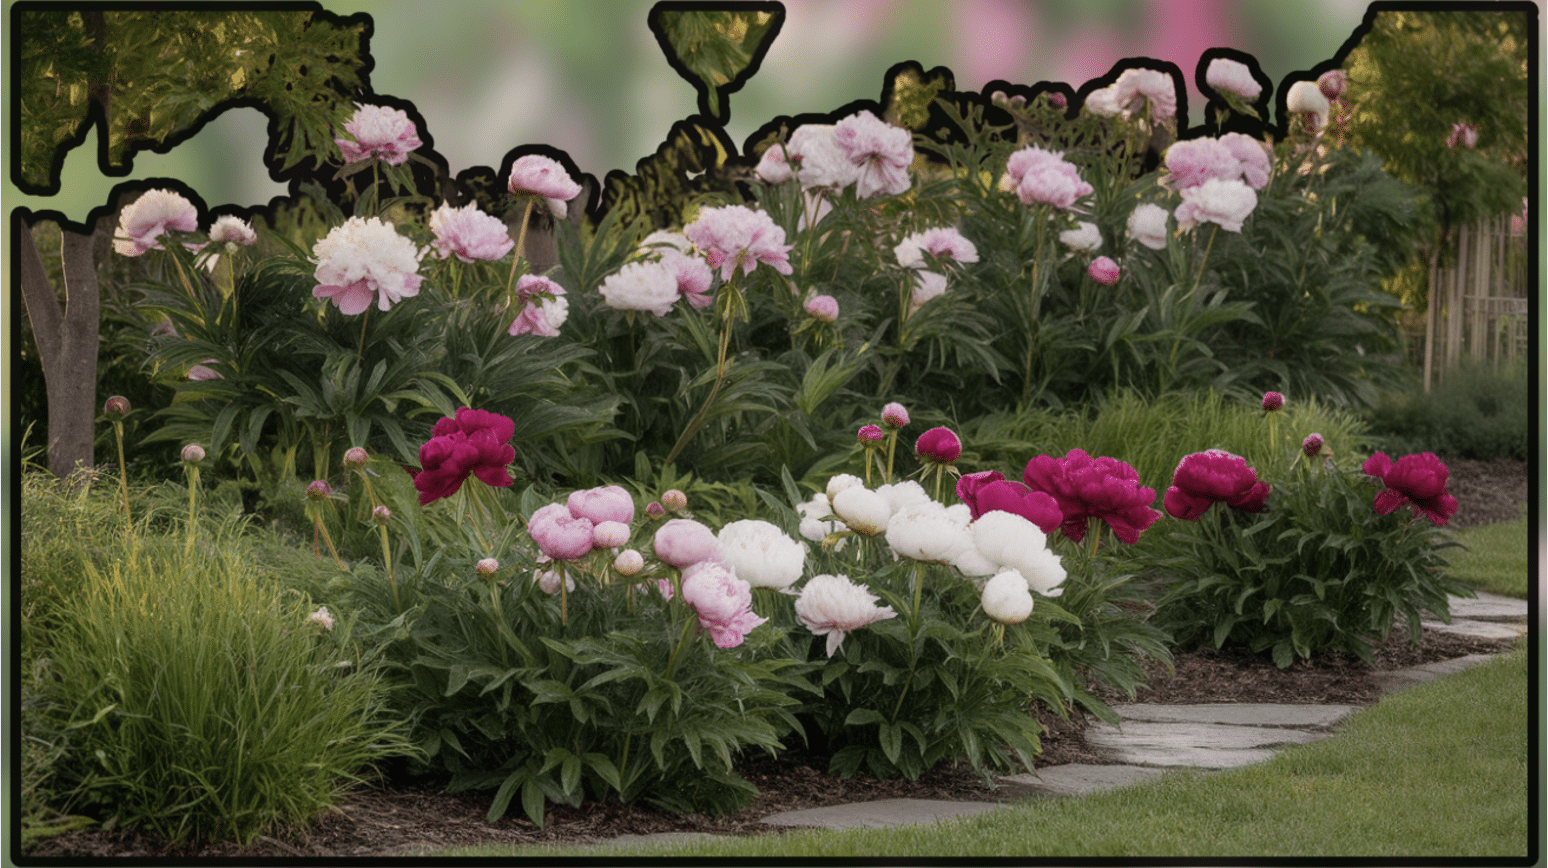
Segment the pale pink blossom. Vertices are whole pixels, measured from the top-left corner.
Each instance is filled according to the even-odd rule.
[[[909,235],[893,249],[899,265],[905,268],[924,269],[930,264],[926,259],[926,255],[933,258],[949,260],[956,263],[976,263],[979,259],[976,246],[956,229],[949,227],[936,227]]]
[[[1002,188],[1015,192],[1023,203],[1029,205],[1044,203],[1068,210],[1078,199],[1092,194],[1094,188],[1080,178],[1077,167],[1063,159],[1063,152],[1055,152],[1033,145],[1013,153],[1007,161],[1006,175],[1001,182]]]
[[[815,635],[827,637],[826,650],[829,657],[838,651],[847,633],[880,621],[896,617],[896,612],[889,606],[877,606],[878,597],[863,586],[857,585],[844,575],[821,574],[813,577],[807,581],[795,603],[795,610],[799,620]]]
[[[1218,139],[1208,136],[1174,142],[1165,152],[1164,163],[1170,175],[1170,187],[1180,191],[1195,187],[1210,179],[1233,180],[1241,177],[1240,162],[1233,150]]]
[[[1183,190],[1181,194],[1184,201],[1174,212],[1180,229],[1186,232],[1199,222],[1213,222],[1229,232],[1240,232],[1244,221],[1257,206],[1257,194],[1243,181],[1227,181],[1213,178],[1198,186]]]
[[[1253,76],[1249,67],[1240,61],[1222,57],[1212,59],[1206,71],[1206,84],[1217,91],[1234,94],[1250,102],[1255,100],[1262,94],[1262,86]]]
[[[306,623],[311,624],[315,623],[319,625],[325,630],[331,631],[335,625],[335,621],[331,614],[326,606],[322,606],[307,616]]]
[[[533,513],[528,523],[528,532],[543,554],[551,558],[561,560],[573,560],[583,557],[593,549],[594,525],[589,519],[573,516],[567,506],[555,503],[544,506]]]
[[[1259,140],[1240,133],[1227,133],[1219,138],[1220,143],[1228,149],[1237,160],[1240,177],[1255,190],[1260,190],[1267,185],[1272,169],[1272,162],[1268,146]]]
[[[250,223],[232,215],[222,215],[216,219],[209,233],[210,240],[215,243],[250,247],[257,243],[257,236]]]
[[[558,570],[536,570],[534,574],[534,579],[544,593],[550,596],[559,595],[560,574]],[[573,575],[565,574],[564,579],[565,589],[567,593],[574,591],[576,586]]]
[[[182,449],[180,455],[182,461],[189,463],[196,463],[204,460],[206,456],[205,450],[199,444],[187,444]]]
[[[751,609],[752,601],[750,584],[736,577],[724,564],[713,561],[703,561],[683,570],[681,589],[683,598],[695,611],[701,627],[709,632],[716,646],[723,649],[738,647],[744,640],[745,634],[768,620],[753,613]]]
[[[417,272],[421,253],[411,240],[399,234],[393,226],[376,218],[351,217],[314,245],[313,251],[318,263],[314,275],[319,285],[313,289],[314,297],[331,299],[343,314],[353,315],[364,312],[375,298],[379,310],[386,311],[395,303],[418,294],[423,279]]]
[[[909,424],[910,418],[906,409],[900,403],[892,402],[884,406],[881,416],[883,424],[891,428],[900,428]],[[835,493],[830,480],[828,495],[830,499]]]
[[[1141,203],[1131,212],[1127,225],[1129,236],[1150,249],[1163,250],[1167,247],[1169,211],[1154,203]]]
[[[839,313],[839,307],[836,299],[828,295],[817,295],[806,301],[804,307],[805,312],[819,321],[830,323],[835,322]]]
[[[198,230],[198,212],[190,201],[177,193],[163,189],[153,189],[147,191],[133,202],[123,208],[114,242],[114,250],[121,255],[135,257],[153,249],[163,249],[158,238],[167,231],[193,232]]]
[[[680,297],[677,276],[671,266],[661,262],[640,261],[628,263],[604,280],[599,289],[605,304],[615,309],[648,311],[659,317],[667,314]]]
[[[204,364],[196,364],[191,366],[187,374],[189,380],[198,382],[223,379],[223,375]],[[203,360],[206,363],[218,363],[217,359],[212,358]]]
[[[335,138],[347,164],[376,157],[391,165],[400,165],[406,161],[409,153],[422,145],[414,124],[403,110],[356,103],[357,110],[350,121],[344,123],[344,129],[355,139]]]
[[[788,258],[793,245],[785,245],[785,233],[766,213],[738,205],[702,209],[698,218],[684,228],[684,233],[704,255],[710,267],[719,270],[722,280],[730,280],[739,267],[745,275],[762,263],[785,275],[793,274]]]
[[[498,560],[494,558],[483,558],[475,564],[475,571],[480,575],[486,577],[490,576],[497,572],[500,566]]]
[[[518,303],[522,308],[508,330],[509,335],[531,334],[543,337],[557,336],[568,315],[568,303],[565,290],[550,278],[528,274],[518,279],[515,288]]]
[[[593,525],[593,547],[598,548],[616,548],[627,543],[630,535],[630,529],[628,524],[612,521],[604,521]]]
[[[1092,280],[1102,285],[1111,286],[1117,283],[1120,277],[1120,269],[1116,262],[1106,256],[1102,256],[1093,260],[1088,268],[1088,274]]]
[[[1123,110],[1123,106],[1118,102],[1118,93],[1110,87],[1095,90],[1087,95],[1082,107],[1093,114],[1103,117],[1115,117]]]
[[[778,184],[795,177],[804,190],[825,189],[841,189],[858,180],[860,171],[835,140],[836,125],[805,124],[793,131],[788,142],[773,144],[765,150],[754,173],[767,183]]]
[[[679,297],[688,302],[694,309],[703,309],[713,304],[715,298],[710,292],[713,282],[713,271],[702,258],[689,255],[674,249],[662,249],[657,260],[670,269],[675,275]]]
[[[658,559],[674,567],[684,568],[715,556],[718,544],[714,532],[700,522],[690,519],[670,519],[657,530],[653,540],[654,550]]]
[[[436,239],[431,243],[441,260],[456,255],[461,261],[470,263],[477,260],[490,261],[501,259],[512,250],[515,244],[505,223],[498,218],[480,211],[474,202],[457,209],[444,202],[429,218],[428,225]]]
[[[1459,144],[1463,147],[1470,150],[1476,148],[1479,132],[1477,128],[1467,123],[1456,123],[1453,127],[1447,141],[1448,148],[1455,149]]]
[[[909,310],[911,314],[917,311],[927,302],[942,295],[947,291],[948,283],[946,276],[935,272],[927,271],[917,271],[915,275],[915,285],[911,291]]]
[[[660,501],[664,508],[670,511],[675,512],[686,508],[687,504],[687,497],[685,493],[677,489],[670,489],[662,493]]]
[[[635,512],[634,499],[627,489],[617,485],[610,485],[575,491],[567,497],[567,507],[572,516],[585,518],[595,523],[614,522],[627,525],[633,522]]]
[[[1148,103],[1151,118],[1156,121],[1167,121],[1176,115],[1177,104],[1175,83],[1169,75],[1156,69],[1133,68],[1123,71],[1112,86],[1116,91],[1116,102],[1130,115]]]
[[[913,186],[907,170],[914,157],[912,134],[909,130],[886,123],[868,111],[860,111],[839,122],[834,131],[834,141],[847,158],[859,171],[856,180],[856,197],[862,199],[883,195],[899,195]]]
[[[584,188],[573,180],[562,164],[552,158],[535,154],[528,154],[514,161],[509,174],[507,188],[514,195],[535,195],[543,198],[556,218],[563,219],[567,216],[567,202],[579,196]]]
[[[622,576],[633,576],[639,573],[644,567],[643,555],[639,551],[632,549],[625,549],[616,556],[613,563],[613,567]]]

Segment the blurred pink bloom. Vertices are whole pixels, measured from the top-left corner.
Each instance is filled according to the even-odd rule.
[[[1264,143],[1247,135],[1236,133],[1228,133],[1220,137],[1219,142],[1226,147],[1237,160],[1240,177],[1255,190],[1261,190],[1267,183],[1272,170],[1272,162],[1269,151]]]
[[[683,570],[681,586],[683,599],[695,610],[702,628],[708,630],[716,646],[723,649],[734,648],[743,643],[745,634],[767,620],[751,612],[752,598],[750,584],[738,578],[724,565],[716,561],[703,561]]]
[[[830,658],[841,646],[847,632],[857,630],[876,622],[896,617],[896,612],[890,607],[877,606],[878,597],[870,593],[866,587],[854,584],[847,576],[823,574],[814,576],[806,582],[795,603],[795,611],[802,624],[816,636],[827,636],[826,653]]]
[[[192,203],[177,193],[163,189],[153,189],[147,191],[133,202],[123,208],[114,242],[114,250],[121,255],[135,257],[153,249],[163,249],[158,238],[167,231],[193,232],[198,230],[198,214]]]
[[[863,443],[873,442],[877,442],[883,439],[884,435],[880,428],[873,424],[862,426],[857,433],[857,440]]]
[[[564,298],[566,291],[551,279],[543,276],[528,274],[518,279],[515,287],[517,302],[522,308],[508,330],[509,335],[531,334],[543,337],[557,336],[568,315],[568,300]]]
[[[703,309],[713,304],[714,298],[709,292],[713,283],[713,271],[703,259],[675,250],[668,249],[662,251],[658,261],[672,271],[676,277],[677,289],[680,297],[685,300],[695,309]]]
[[[1092,193],[1094,188],[1081,179],[1076,167],[1063,159],[1063,152],[1053,152],[1033,145],[1013,153],[1007,161],[1006,174],[1001,183],[1001,187],[1015,192],[1024,204],[1048,203],[1060,208],[1068,209],[1079,199]]]
[[[648,504],[645,511],[648,517],[654,519],[658,519],[662,517],[667,513],[661,503],[654,501]]]
[[[766,213],[738,205],[702,209],[697,219],[684,228],[684,233],[704,255],[710,267],[719,270],[723,280],[730,280],[739,266],[744,274],[750,273],[760,263],[767,264],[781,274],[790,275],[793,271],[787,259],[792,246],[785,244],[785,232]]]
[[[954,228],[946,227],[937,227],[909,235],[893,249],[898,262],[904,268],[924,269],[930,265],[926,260],[926,254],[937,259],[945,259],[958,263],[976,263],[979,259],[975,245]]]
[[[716,536],[708,527],[693,519],[670,519],[657,530],[653,540],[654,550],[658,559],[665,563],[681,569],[715,556],[718,544]]]
[[[429,218],[428,225],[435,238],[432,245],[442,260],[454,255],[464,262],[499,260],[511,251],[515,244],[505,223],[497,217],[484,213],[473,202],[458,209],[444,203]]]
[[[1383,515],[1393,512],[1406,502],[1411,502],[1415,515],[1423,515],[1437,525],[1444,526],[1457,509],[1458,501],[1446,490],[1450,469],[1433,453],[1411,454],[1394,461],[1384,453],[1377,452],[1363,464],[1364,473],[1381,479],[1386,489],[1376,496],[1373,506],[1376,514]]]
[[[834,129],[834,142],[859,172],[856,182],[856,197],[862,199],[880,195],[897,195],[907,191],[913,185],[907,171],[914,158],[913,135],[909,130],[886,123],[868,111],[860,111],[839,122]]]
[[[1232,93],[1250,102],[1255,100],[1262,94],[1262,86],[1254,78],[1249,67],[1240,61],[1222,57],[1212,59],[1206,71],[1206,83],[1217,91]]]
[[[1459,144],[1469,150],[1476,148],[1479,132],[1477,128],[1467,123],[1456,123],[1453,127],[1447,141],[1448,148],[1455,149]]]
[[[1062,92],[1054,91],[1050,91],[1045,94],[1048,104],[1052,107],[1058,109],[1063,109],[1067,107],[1067,98]]]
[[[1134,207],[1127,221],[1127,227],[1130,237],[1147,247],[1156,250],[1163,250],[1167,247],[1169,211],[1154,203],[1143,203]]]
[[[927,430],[916,441],[916,454],[920,457],[936,464],[950,464],[956,461],[963,451],[960,439],[953,431],[945,427],[938,427]]]
[[[1110,286],[1116,284],[1120,277],[1120,269],[1116,262],[1106,256],[1102,256],[1093,260],[1088,268],[1088,275],[1099,284]]]
[[[368,451],[363,447],[356,446],[345,451],[343,458],[343,463],[346,468],[355,469],[362,467],[368,463],[370,459]]]
[[[234,244],[240,246],[253,246],[257,240],[256,233],[248,222],[232,215],[222,215],[216,219],[210,231],[209,236],[211,241],[218,244]]]
[[[1073,541],[1080,542],[1086,533],[1088,518],[1095,517],[1107,523],[1118,539],[1128,544],[1137,542],[1140,534],[1160,517],[1161,513],[1150,506],[1155,500],[1155,489],[1139,486],[1137,471],[1127,463],[1106,456],[1093,458],[1083,450],[1073,448],[1062,460],[1046,455],[1034,457],[1024,469],[1023,480],[1030,489],[1047,493],[1055,499],[1063,516],[1060,532]]]
[[[366,219],[351,217],[314,245],[313,253],[318,263],[314,276],[319,285],[313,289],[314,297],[331,299],[342,313],[352,315],[364,312],[375,298],[380,311],[388,311],[393,303],[417,295],[423,279],[417,272],[421,253],[411,240],[399,234],[393,226],[375,217]]]
[[[354,139],[335,139],[343,154],[346,163],[353,163],[376,157],[391,165],[400,165],[406,161],[409,153],[422,145],[415,126],[404,111],[385,107],[357,104],[357,110],[350,121],[344,123],[344,128]]]
[[[1214,222],[1226,231],[1240,232],[1244,221],[1257,206],[1257,197],[1252,188],[1242,181],[1229,181],[1212,178],[1198,186],[1180,191],[1184,202],[1174,212],[1180,230],[1188,231],[1198,222]]]
[[[635,512],[633,498],[626,488],[616,485],[609,485],[590,489],[573,491],[567,498],[567,507],[573,516],[586,518],[594,523],[615,522],[627,525],[633,522]]]
[[[1099,229],[1095,224],[1087,221],[1078,221],[1075,229],[1067,230],[1060,233],[1059,240],[1073,251],[1087,253],[1094,252],[1102,247],[1102,237]]]
[[[198,382],[222,379],[224,378],[220,373],[204,364],[197,364],[190,367],[186,377],[190,380]],[[212,358],[203,360],[206,363],[216,363],[218,360]]]
[[[507,188],[514,195],[536,195],[544,199],[555,216],[563,220],[567,214],[567,202],[579,196],[584,188],[573,180],[562,164],[552,158],[535,154],[528,154],[514,161],[509,174]]]
[[[377,505],[372,512],[373,519],[382,524],[386,524],[391,518],[391,511],[386,505]]]
[[[885,405],[881,414],[882,423],[890,428],[900,428],[909,424],[910,418],[906,409],[900,403],[892,402]]]
[[[1268,412],[1272,412],[1281,408],[1285,402],[1285,398],[1283,394],[1276,391],[1268,391],[1263,394],[1261,403],[1264,410]]]
[[[1517,235],[1523,234],[1525,230],[1527,211],[1527,200],[1523,196],[1523,203],[1521,211],[1510,216],[1509,228],[1510,234]]]
[[[1302,450],[1305,455],[1309,457],[1317,455],[1321,450],[1324,444],[1324,438],[1318,433],[1310,433],[1303,441],[1302,446]]]
[[[836,321],[839,313],[838,302],[830,295],[817,295],[806,301],[804,309],[809,315],[823,322],[831,323]]]
[[[585,556],[593,549],[594,535],[594,525],[589,519],[573,516],[565,505],[554,503],[540,508],[532,514],[528,524],[528,533],[545,556],[559,560],[574,560]]]
[[[1115,101],[1128,112],[1132,113],[1142,107],[1143,103],[1148,102],[1151,119],[1163,121],[1175,118],[1177,107],[1175,83],[1169,75],[1158,70],[1142,68],[1131,68],[1122,72],[1112,86],[1116,91]]]
[[[456,493],[470,474],[490,486],[505,487],[514,484],[505,467],[515,460],[515,448],[508,443],[515,433],[515,421],[499,414],[470,408],[460,408],[454,417],[443,417],[432,427],[432,438],[419,449],[421,469],[413,475],[421,506]]]
[[[1180,191],[1196,187],[1211,179],[1232,180],[1239,179],[1241,174],[1240,161],[1232,149],[1220,140],[1208,136],[1174,142],[1165,152],[1164,163],[1170,175],[1170,187]]]
[[[1174,472],[1173,483],[1163,498],[1166,511],[1174,517],[1185,520],[1197,520],[1214,502],[1225,502],[1229,506],[1251,512],[1262,511],[1270,486],[1257,480],[1256,472],[1246,464],[1245,459],[1222,450],[1213,449],[1185,456]]]
[[[1320,93],[1329,100],[1334,100],[1344,95],[1347,88],[1347,75],[1345,71],[1340,69],[1326,71],[1318,77],[1317,83]]]

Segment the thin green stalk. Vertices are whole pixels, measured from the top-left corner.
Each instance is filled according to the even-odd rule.
[[[915,562],[913,572],[913,591],[912,610],[909,615],[910,655],[910,666],[901,692],[888,722],[894,724],[911,685],[912,677],[916,670],[918,659],[916,640],[919,623],[919,613],[922,601],[922,564]]]
[[[121,489],[125,509],[126,523],[132,525],[132,519],[127,481],[127,473],[123,445],[123,430],[121,421],[116,419],[113,423],[118,452]]]
[[[379,522],[378,526],[381,540],[384,570],[388,578],[392,592],[396,611],[401,614],[402,608],[394,575],[393,562],[390,551],[389,539],[386,525]]]
[[[1024,382],[1021,400],[1024,405],[1030,398],[1030,388],[1032,380],[1032,364],[1036,347],[1036,327],[1043,288],[1042,284],[1045,276],[1042,266],[1042,255],[1046,234],[1046,206],[1039,206],[1035,218],[1038,222],[1038,238],[1033,261],[1033,275],[1027,315],[1026,331],[1027,347],[1024,363]]]
[[[516,245],[513,255],[511,276],[508,280],[507,293],[512,291],[517,262],[523,259],[524,253],[524,244],[529,224],[529,220],[535,205],[535,198],[529,198],[525,207],[518,233]]]
[[[363,349],[371,307],[368,305],[363,316],[359,342],[357,349],[357,359],[363,360]]]
[[[670,466],[704,424],[722,385],[726,374],[728,349],[734,315],[738,307],[735,298],[727,298],[721,305],[721,330],[719,338],[715,380],[707,399],[683,430],[663,464]],[[722,295],[735,295],[738,291],[734,284],[728,282],[721,290]]]
[[[189,491],[188,498],[188,522],[186,528],[186,539],[185,550],[188,554],[192,552],[197,520],[196,509],[196,493],[198,485],[199,468],[195,466],[188,466],[187,470]]]
[[[692,630],[698,620],[690,606],[688,615],[684,620],[684,625],[677,644],[669,658],[665,674],[666,680],[671,680],[675,673],[675,669],[680,653],[685,646]]]
[[[899,435],[899,429],[890,429],[888,435],[886,465],[886,470],[883,484],[891,484],[895,447],[896,442]]]

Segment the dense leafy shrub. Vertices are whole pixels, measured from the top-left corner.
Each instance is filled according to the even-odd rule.
[[[1430,452],[1446,456],[1482,460],[1504,458],[1526,461],[1530,454],[1529,393],[1525,366],[1513,365],[1497,371],[1481,365],[1465,364],[1447,371],[1445,379],[1428,394],[1418,390],[1385,393],[1380,404],[1367,414],[1374,441],[1391,453]]]

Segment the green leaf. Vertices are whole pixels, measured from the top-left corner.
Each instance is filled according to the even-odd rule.
[[[901,755],[902,737],[902,730],[898,725],[882,722],[879,732],[880,745],[884,754],[890,762],[897,764]]]
[[[844,726],[863,726],[873,724],[886,724],[886,719],[882,714],[872,709],[858,708],[851,711],[844,720]]]

